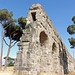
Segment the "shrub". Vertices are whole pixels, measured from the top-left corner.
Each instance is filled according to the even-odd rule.
[[[14,66],[14,64],[15,63],[11,62],[7,65],[10,66]]]

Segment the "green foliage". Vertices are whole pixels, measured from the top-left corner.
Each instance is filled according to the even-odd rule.
[[[72,20],[75,24],[75,16],[73,16]]]
[[[29,25],[27,25],[26,24],[25,29],[27,29],[27,32],[30,32]]]
[[[68,25],[67,32],[72,35],[73,34],[75,34],[75,25],[70,25],[69,27]]]
[[[73,48],[75,47],[75,39],[73,38],[69,39],[68,39],[70,43],[72,49]]]
[[[57,34],[57,37],[59,37],[59,34]]]
[[[45,17],[48,19],[48,16]]]
[[[18,19],[18,24],[23,28],[21,29],[25,29],[26,22],[26,18],[22,17],[21,17],[19,18]]]
[[[8,60],[14,60],[14,58],[8,57]],[[6,59],[6,57],[3,58]]]
[[[3,9],[1,10],[0,11],[0,22],[3,21],[5,22],[6,21],[12,18],[13,14],[12,10],[11,13],[10,11],[9,13],[7,9]]]
[[[23,17],[18,18],[18,23],[19,25],[14,24],[17,22],[17,20],[16,19],[14,19],[12,17],[13,16],[13,12],[12,11],[10,12],[7,9],[2,9],[2,10],[0,10],[0,22],[2,25],[4,27],[5,31],[4,32],[5,33],[5,37],[9,37],[10,40],[10,37],[12,38],[12,40],[19,41],[20,37],[22,36],[22,33],[23,33],[22,29],[25,29],[25,25],[26,25],[26,18]],[[19,25],[21,25],[19,26]],[[20,26],[22,26],[20,27]]]
[[[10,66],[14,66],[14,64],[15,63],[11,62],[7,65]]]
[[[10,37],[8,38],[12,40],[19,41],[20,40],[20,36],[21,37],[23,32],[20,26],[15,24],[15,23],[10,22],[9,25],[10,23],[9,27],[8,24],[4,26],[8,26],[5,30],[5,37]],[[12,38],[13,39],[11,39],[11,38]]]
[[[30,32],[30,29],[27,29],[27,32]]]
[[[29,25],[27,25],[26,24],[25,29],[29,29]]]
[[[69,25],[67,29],[67,31],[70,35],[75,34],[75,25]],[[75,39],[73,37],[68,39],[71,46],[71,48],[75,48]],[[75,24],[75,16],[73,16],[72,20]]]
[[[2,61],[3,49],[3,43],[4,37],[4,33],[6,33],[6,30],[4,29],[6,29],[12,24],[16,22],[16,21],[17,20],[12,18],[13,14],[12,10],[10,13],[7,9],[0,9],[0,23],[2,27],[2,33],[0,34],[2,34],[1,38],[2,38],[1,51],[1,57],[0,62],[1,60],[0,65],[0,69],[1,67]],[[6,44],[9,46],[11,45]],[[9,31],[9,30],[8,29],[8,31]],[[14,46],[14,45],[13,44],[13,46]]]
[[[22,36],[23,31],[21,30],[25,28],[26,22],[25,18],[21,17],[18,19],[18,23],[21,25],[16,25],[17,20],[12,18],[13,14],[12,10],[10,13],[7,9],[4,9],[0,10],[0,22],[2,26],[2,30],[4,33],[4,35],[3,37],[3,32],[2,35],[3,38],[2,41],[3,43],[3,39],[5,43],[9,48],[8,47],[8,51],[7,55],[8,53],[5,63],[5,68],[7,64],[7,59],[11,59],[9,58],[8,58],[10,50],[17,42],[18,41],[19,41],[21,36]],[[10,41],[9,45],[4,38],[5,35],[6,38],[7,36],[10,40]],[[12,63],[9,64],[12,65]],[[21,26],[21,27],[20,28],[20,26]],[[3,49],[3,46],[2,47]],[[2,51],[2,50],[1,49],[1,51]],[[1,54],[1,56],[2,56],[2,55]]]

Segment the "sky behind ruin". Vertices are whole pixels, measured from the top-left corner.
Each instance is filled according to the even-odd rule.
[[[13,11],[14,15],[14,16],[12,17],[17,19],[22,16],[25,17],[27,16],[27,12],[29,11],[29,7],[33,4],[37,4],[37,3],[41,4],[48,16],[51,20],[53,24],[58,32],[61,38],[68,50],[71,54],[73,57],[73,50],[75,49],[71,49],[70,46],[69,41],[68,43],[68,38],[72,37],[67,33],[67,27],[72,24],[73,24],[72,19],[73,16],[75,16],[75,0],[0,0],[0,9],[6,8],[7,9],[10,11]],[[11,50],[10,55],[12,57],[16,57],[16,53],[18,50],[18,48],[16,44]],[[4,51],[3,56],[6,56],[8,47],[4,44]],[[0,26],[0,49],[1,47],[1,24]],[[73,36],[74,38],[75,36],[75,35]]]

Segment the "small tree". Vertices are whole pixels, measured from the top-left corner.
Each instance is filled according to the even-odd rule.
[[[16,59],[9,57],[8,58],[8,62],[7,66],[14,66],[14,60]],[[6,57],[3,58],[6,59]]]
[[[16,60],[14,58],[8,57],[8,60]],[[6,59],[6,57],[3,58]]]
[[[10,67],[10,66],[14,66],[14,64],[15,63],[11,62],[7,65]]]

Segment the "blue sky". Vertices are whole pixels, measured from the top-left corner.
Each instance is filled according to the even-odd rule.
[[[67,31],[67,27],[72,24],[73,24],[72,19],[73,16],[75,16],[75,0],[0,0],[0,9],[6,8],[7,9],[10,11],[13,11],[14,15],[14,16],[12,17],[17,19],[22,16],[25,17],[27,16],[27,12],[29,11],[29,7],[33,4],[37,4],[37,3],[41,4],[48,16],[51,20],[52,22],[59,34],[62,39],[62,40],[66,46],[68,50],[71,54],[72,56],[73,54],[73,50],[75,49],[71,49],[70,46],[69,41],[68,43],[68,38],[69,38],[72,36],[68,34]],[[16,57],[16,52],[18,51],[18,47],[16,45],[11,49],[10,56],[12,57]],[[8,48],[4,43],[4,51],[3,56],[6,56]],[[1,24],[0,26],[0,49],[1,47]]]

